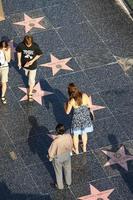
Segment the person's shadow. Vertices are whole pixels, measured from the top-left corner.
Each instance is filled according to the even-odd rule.
[[[43,195],[37,194],[39,195],[35,194],[37,195],[33,194],[29,194],[19,193],[12,193],[8,187],[7,186],[5,182],[4,184],[3,180],[1,183],[0,181],[0,199],[3,200],[21,200],[34,199],[39,200],[45,198],[45,200],[51,200],[50,196],[48,195]]]
[[[64,94],[59,90],[51,87],[47,81],[42,79],[41,81],[40,79],[41,88],[44,90],[52,91],[53,93],[53,95],[51,95],[45,96],[45,98],[44,103],[48,111],[49,110],[51,105],[52,107],[52,111],[55,117],[57,124],[60,123],[64,124],[65,128],[66,129],[70,129],[71,125],[72,113],[69,115],[66,114],[64,108],[64,103],[68,100]]]
[[[21,69],[18,68],[17,63],[17,61],[13,66],[14,68],[20,76],[23,83],[26,88],[30,87],[28,85],[28,76],[25,75],[25,73],[24,69],[21,68]]]
[[[127,171],[122,167],[118,164],[111,165],[111,168],[115,170],[118,170],[119,171],[121,176],[125,182],[132,194],[133,192],[133,172],[132,170],[132,174],[130,170],[132,167],[130,161],[128,161],[127,164],[129,171]],[[109,137],[108,138],[112,147],[110,151],[115,152],[117,152],[121,146],[122,146],[126,147],[122,144],[119,144],[117,139],[115,135],[111,134],[107,136]],[[128,155],[130,155],[129,151],[125,148],[125,153]]]
[[[36,118],[33,116],[29,116],[29,122],[31,126],[31,131],[30,129],[28,140],[28,144],[30,148],[31,152],[35,153],[33,154],[38,154],[39,157],[41,161],[42,161],[49,173],[54,182],[55,182],[55,175],[52,163],[49,161],[48,156],[48,150],[53,140],[47,135],[50,134],[47,128],[43,126],[39,126],[39,125]]]

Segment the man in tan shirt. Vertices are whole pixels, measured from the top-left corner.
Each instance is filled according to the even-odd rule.
[[[56,137],[54,137],[54,139],[48,151],[49,159],[52,162],[55,172],[57,184],[57,188],[59,189],[63,189],[64,188],[63,179],[63,171],[64,169],[64,174],[66,183],[69,187],[71,184],[71,158],[70,154],[72,150],[73,146],[73,143],[72,138],[70,134],[65,133],[64,125],[60,124],[59,123],[56,127]]]

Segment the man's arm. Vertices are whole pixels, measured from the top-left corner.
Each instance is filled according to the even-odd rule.
[[[19,69],[22,67],[21,60],[22,53],[20,52],[18,52],[17,55],[18,61],[18,65]]]
[[[30,66],[31,65],[42,56],[40,55],[36,55],[32,60],[26,63],[27,66]]]
[[[52,161],[54,158],[56,154],[57,146],[56,141],[54,140],[51,145],[48,151],[49,161]]]
[[[35,43],[35,52],[36,56],[30,61],[29,60],[28,64],[31,65],[40,58],[43,54],[43,53],[40,48],[38,44]]]

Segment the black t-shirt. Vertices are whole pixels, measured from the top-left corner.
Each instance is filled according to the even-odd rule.
[[[41,55],[42,53],[42,52],[39,47],[36,43],[34,43],[29,47],[27,47],[23,42],[19,44],[16,49],[17,52],[21,52],[22,54],[21,58],[22,68],[23,66],[26,70],[27,69],[33,70],[37,68],[37,61],[36,61],[31,65],[29,67],[24,67],[24,66],[25,64],[33,59],[35,59],[33,58],[37,55]]]

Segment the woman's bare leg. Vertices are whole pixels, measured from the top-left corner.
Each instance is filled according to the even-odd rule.
[[[87,144],[88,138],[87,133],[83,133],[82,136],[83,148],[83,152],[86,152],[87,150]]]
[[[76,154],[79,154],[79,136],[78,135],[74,135],[73,138],[73,140],[75,151]]]

